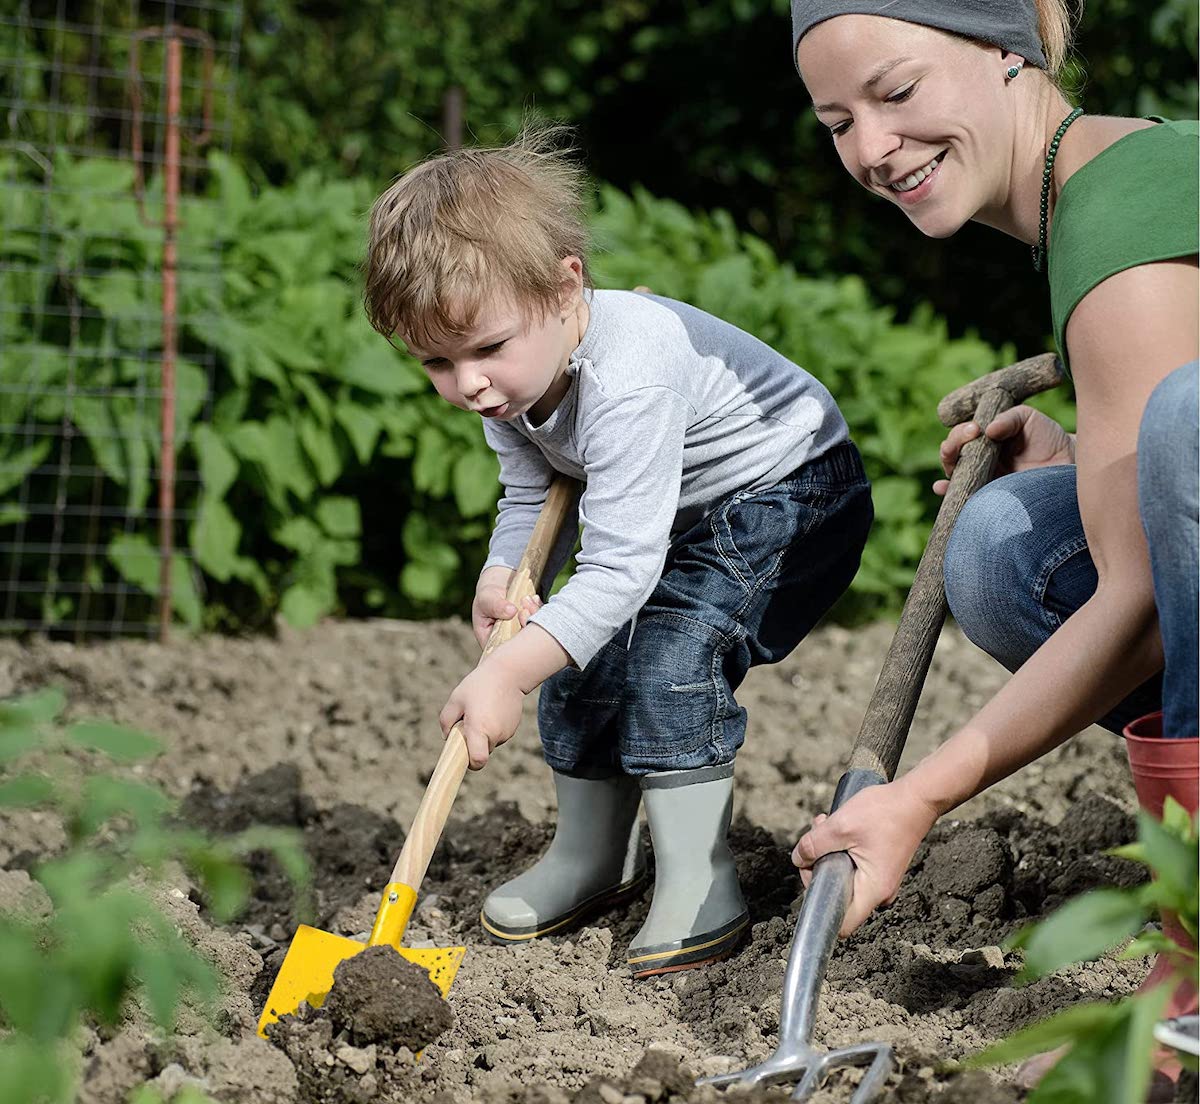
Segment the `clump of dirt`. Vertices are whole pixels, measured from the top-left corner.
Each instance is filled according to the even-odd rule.
[[[333,986],[320,1010],[303,1003],[295,1014],[286,1015],[266,1030],[269,1038],[290,1058],[297,1071],[302,1100],[309,1104],[352,1104],[373,1099],[397,1083],[413,1080],[415,1055],[452,1027],[455,1017],[426,971],[387,946],[369,947],[336,966]]]
[[[453,1025],[453,1016],[448,1005],[425,970],[386,945],[370,947],[339,964],[334,971],[334,984],[322,1008],[337,1031],[346,1033],[353,1044],[360,1046],[381,1042],[418,1051],[448,1030]]]

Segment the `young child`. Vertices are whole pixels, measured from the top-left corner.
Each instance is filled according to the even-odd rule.
[[[733,697],[750,666],[782,660],[845,590],[856,572],[872,518],[869,486],[840,412],[823,384],[752,336],[691,306],[655,295],[593,290],[587,267],[583,174],[559,146],[560,131],[542,129],[499,149],[463,149],[432,158],[400,178],[375,203],[371,217],[365,305],[376,330],[404,341],[446,401],[481,415],[486,439],[499,457],[503,497],[471,613],[481,644],[495,620],[520,614],[526,626],[457,685],[439,718],[446,733],[461,717],[474,770],[518,727],[523,697],[540,685],[539,734],[556,783],[559,816],[553,842],[533,868],[491,892],[482,907],[481,924],[497,943],[516,943],[552,933],[640,892],[646,874],[636,813],[644,800],[656,862],[653,903],[626,956],[636,977],[690,968],[730,954],[749,918],[726,837],[731,813],[734,758],[744,739],[747,715]],[[574,575],[559,593],[520,612],[505,601],[506,588],[556,471],[585,484],[578,508],[583,543]],[[576,534],[574,525],[557,558],[561,566]]]

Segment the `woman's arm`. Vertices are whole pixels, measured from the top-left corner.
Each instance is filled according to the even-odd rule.
[[[934,819],[1053,748],[1103,714],[1161,667],[1162,658],[1148,554],[1138,511],[1136,448],[1141,415],[1151,391],[1170,371],[1196,357],[1198,279],[1195,263],[1170,262],[1137,267],[1110,278],[1091,292],[1072,315],[1067,334],[1076,381],[1079,416],[1076,454],[1080,511],[1099,580],[1095,595],[1065,622],[967,725],[897,782],[861,793],[799,841],[794,858],[804,868],[829,851],[848,849],[858,864],[854,897],[843,931],[853,930],[877,904],[893,896],[916,847]]]

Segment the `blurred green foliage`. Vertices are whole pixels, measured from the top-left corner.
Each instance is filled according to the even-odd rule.
[[[398,609],[397,562],[408,613],[459,607],[471,587],[457,549],[480,545],[494,501],[499,467],[484,442],[480,422],[435,398],[421,368],[369,329],[355,287],[370,186],[304,174],[287,188],[265,188],[256,195],[237,163],[218,153],[211,154],[212,199],[182,201],[181,254],[222,257],[221,275],[182,272],[179,293],[181,327],[175,436],[184,464],[201,478],[176,488],[181,509],[195,514],[187,540],[202,575],[198,587],[180,556],[171,591],[176,618],[193,628],[254,626],[278,612],[302,626],[335,609]],[[27,163],[2,165],[10,179],[23,171],[30,186],[8,189],[13,230],[0,241],[0,296],[24,309],[0,314],[0,421],[8,425],[43,424],[48,430],[0,439],[1,494],[30,478],[32,501],[51,501],[58,469],[104,471],[104,501],[122,507],[106,515],[93,508],[64,519],[63,542],[107,547],[107,564],[62,560],[57,581],[95,585],[113,574],[151,596],[158,592],[156,532],[146,513],[159,444],[157,395],[159,366],[144,355],[161,348],[159,249],[138,227],[129,165],[108,159],[72,160],[63,154],[53,167],[54,190],[42,191]],[[41,594],[28,594],[24,616],[69,622],[81,597],[63,594],[54,610],[38,610]],[[46,517],[27,518],[12,501],[2,521],[27,523],[24,543],[38,543]],[[74,499],[91,499],[90,481],[80,476],[67,490]],[[211,397],[200,354],[218,361]],[[45,254],[55,256],[60,272],[54,277],[35,264]],[[147,520],[134,531],[124,523],[125,512]],[[50,432],[63,424],[73,425],[79,436]],[[380,549],[364,551],[364,529]],[[93,595],[93,617],[103,615]]]
[[[878,298],[905,313],[930,300],[955,334],[974,328],[992,345],[1012,341],[1024,352],[1035,351],[1048,332],[1045,284],[1031,275],[1027,248],[984,227],[966,226],[950,244],[925,241],[892,206],[856,187],[841,168],[827,134],[816,121],[790,56],[789,0],[722,0],[683,6],[671,0],[456,0],[409,0],[401,6],[384,0],[245,0],[241,25],[235,8],[191,13],[218,41],[241,40],[239,56],[217,55],[217,117],[232,122],[234,155],[264,182],[282,184],[315,167],[326,176],[366,177],[375,188],[442,145],[446,93],[457,87],[465,100],[466,141],[495,142],[511,136],[529,111],[575,124],[595,176],[628,192],[638,185],[693,209],[722,208],[805,274],[858,274]],[[1197,7],[1193,0],[1086,0],[1068,86],[1095,113],[1195,117],[1197,110]],[[9,105],[8,126],[29,140],[49,126],[67,139],[90,126],[85,111],[47,118],[19,108],[46,93],[50,58],[69,67],[57,80],[63,101],[86,103],[88,65],[99,62],[121,73],[127,62],[128,39],[110,35],[97,49],[86,34],[54,36],[57,0],[25,0],[39,29],[0,28],[0,52],[22,59],[20,67],[0,69],[0,94]],[[70,6],[75,25],[132,26],[137,8],[110,0],[78,0]],[[125,101],[122,82],[108,82],[91,94]],[[146,45],[146,71],[154,72],[160,46]],[[185,89],[185,113],[196,111],[198,89]],[[108,140],[122,140],[115,121]]]
[[[582,0],[412,0],[400,7],[378,0],[343,5],[305,0],[247,0],[234,148],[277,183],[314,164],[384,182],[442,144],[444,92],[454,85],[464,90],[469,141],[496,142],[512,134],[528,110],[576,124],[594,176],[629,193],[636,185],[693,209],[724,209],[804,274],[861,276],[877,300],[895,305],[903,316],[927,300],[948,320],[952,334],[974,329],[993,345],[1012,341],[1026,354],[1043,347],[1049,314],[1046,287],[1030,270],[1028,248],[985,227],[967,226],[949,243],[926,241],[893,206],[855,186],[838,161],[831,140],[815,118],[791,59],[789,0],[722,0],[682,6],[674,0],[613,0],[599,5]],[[1197,110],[1197,8],[1193,0],[1086,0],[1069,87],[1090,112],[1195,117]]]
[[[181,1006],[210,1007],[222,981],[213,966],[182,937],[173,919],[152,900],[152,891],[165,891],[167,868],[179,864],[193,877],[214,917],[224,922],[238,913],[248,897],[249,877],[240,859],[250,851],[269,850],[299,888],[308,883],[307,861],[294,834],[275,828],[252,828],[230,838],[214,839],[172,821],[172,803],[157,787],[119,770],[156,755],[161,745],[146,734],[104,722],[62,722],[65,699],[59,691],[49,690],[0,703],[0,813],[35,809],[64,825],[66,846],[33,866],[31,892],[0,913],[0,1097],[7,1104],[65,1104],[74,1099],[79,1070],[77,1048],[81,1024],[118,1028],[135,999],[154,1023],[170,1032]]]
[[[175,615],[190,627],[244,627],[265,623],[277,612],[298,626],[331,612],[415,615],[466,609],[484,555],[499,473],[478,419],[437,399],[419,366],[368,328],[359,300],[357,271],[370,186],[303,174],[289,187],[253,189],[238,164],[214,152],[209,197],[183,203],[180,250],[223,257],[219,277],[182,274],[176,437],[184,464],[201,478],[178,486],[179,506],[195,514],[187,540],[201,577],[194,581],[180,556],[172,587]],[[996,351],[976,337],[948,338],[946,324],[924,308],[903,324],[872,301],[862,280],[802,277],[723,212],[696,216],[674,202],[604,186],[593,218],[599,284],[627,288],[639,283],[714,312],[760,337],[828,384],[845,413],[873,480],[877,523],[844,616],[894,611],[909,583],[938,503],[930,491],[942,432],[932,413],[944,393],[1017,357],[1012,347]],[[84,583],[115,575],[152,596],[158,588],[154,524],[146,512],[157,449],[157,403],[144,401],[126,375],[158,368],[133,358],[160,347],[158,257],[152,241],[124,240],[114,252],[110,232],[137,219],[126,164],[62,157],[54,167],[55,191],[11,190],[12,203],[44,204],[40,229],[10,233],[0,244],[0,293],[26,309],[3,316],[0,415],[5,424],[43,423],[48,431],[0,441],[0,463],[11,489],[25,477],[46,479],[43,501],[59,468],[56,449],[71,448],[70,465],[104,470],[104,500],[124,507],[107,517],[85,510],[59,521],[65,543],[103,542],[108,557]],[[48,246],[69,271],[79,267],[99,275],[76,280],[18,268]],[[51,613],[69,623],[79,599],[67,593]],[[217,364],[205,415],[207,381],[197,364],[210,357]],[[1048,399],[1051,411],[1069,422],[1070,410],[1062,396]],[[16,213],[16,225],[40,226],[36,212]],[[27,518],[26,542],[38,540],[34,526],[50,520]],[[73,438],[49,432],[66,421],[79,431]],[[63,557],[57,579],[83,568]],[[100,237],[79,232],[85,222],[107,228]],[[94,309],[73,323],[72,302]],[[92,483],[80,479],[75,495],[92,495]],[[131,530],[123,512],[145,520]],[[22,518],[15,502],[5,517]]]
[[[824,380],[844,409],[874,481],[878,523],[844,617],[897,609],[936,507],[937,398],[967,378],[1046,347],[1049,303],[1021,245],[982,227],[966,227],[950,246],[925,240],[894,211],[852,186],[810,110],[788,53],[788,0],[721,0],[682,8],[665,0],[488,0],[334,3],[324,0],[246,0],[242,25],[234,8],[198,11],[216,40],[241,42],[240,57],[217,54],[217,117],[231,119],[234,157],[211,156],[207,202],[184,202],[183,256],[221,256],[220,282],[183,279],[177,432],[184,467],[201,475],[179,504],[197,515],[187,536],[198,574],[180,556],[171,573],[176,618],[192,627],[253,628],[279,612],[300,625],[332,612],[409,616],[466,609],[486,537],[497,472],[477,422],[436,401],[418,368],[368,330],[357,298],[364,211],[386,179],[439,147],[448,92],[462,92],[469,141],[504,141],[530,111],[574,122],[599,185],[595,267],[604,286],[642,285],[695,303],[751,331]],[[0,296],[24,307],[3,317],[2,423],[77,428],[73,464],[95,463],[106,475],[104,498],[144,516],[157,457],[156,412],[137,391],[147,352],[158,348],[158,259],[129,198],[130,172],[107,159],[42,165],[18,154],[3,174],[32,184],[7,196],[6,225],[46,229],[8,232],[0,243]],[[1090,0],[1070,85],[1094,111],[1195,114],[1197,9],[1181,1]],[[25,0],[32,22],[0,25],[0,51],[22,63],[0,70],[7,136],[36,146],[51,137],[116,149],[128,138],[83,110],[89,95],[125,106],[120,80],[87,86],[89,65],[125,71],[129,36],[54,32],[58,9],[50,0]],[[116,577],[136,587],[147,615],[159,584],[152,522],[133,528],[96,516],[67,519],[61,538],[105,547],[105,558],[81,568],[85,588]],[[0,440],[0,502],[62,443],[50,432]],[[78,0],[72,21],[131,29],[137,9],[110,0]],[[72,339],[77,390],[68,412],[60,391],[72,304],[96,310]],[[79,598],[26,594],[21,615],[69,622]],[[0,506],[0,526],[27,520],[26,541],[37,540],[36,524],[12,501]],[[12,271],[52,255],[60,274]],[[199,363],[214,356],[218,367],[209,398]],[[1070,423],[1064,398],[1051,395],[1043,407]],[[69,106],[61,116],[37,109],[51,94]],[[61,275],[82,262],[94,275],[75,281]],[[196,113],[198,89],[187,87],[184,113]],[[37,188],[38,173],[54,173],[55,189]],[[147,72],[162,59],[146,45]],[[46,393],[28,390],[35,373]]]

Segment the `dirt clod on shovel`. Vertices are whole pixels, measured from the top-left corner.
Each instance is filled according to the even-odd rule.
[[[453,1025],[454,1015],[424,969],[402,957],[391,946],[370,946],[335,967],[332,990],[319,1010],[302,1003],[294,1014],[285,1015],[267,1028],[268,1039],[290,1058],[296,1070],[301,1104],[365,1104],[382,1096],[391,1099],[408,1099],[419,1070],[414,1061],[416,1054]]]
[[[425,970],[404,958],[389,946],[370,946],[338,965],[334,972],[334,983],[323,1009],[336,1032],[344,1032],[355,1046],[365,1046],[376,1043],[418,1051],[448,1030],[453,1024],[453,1013]]]

